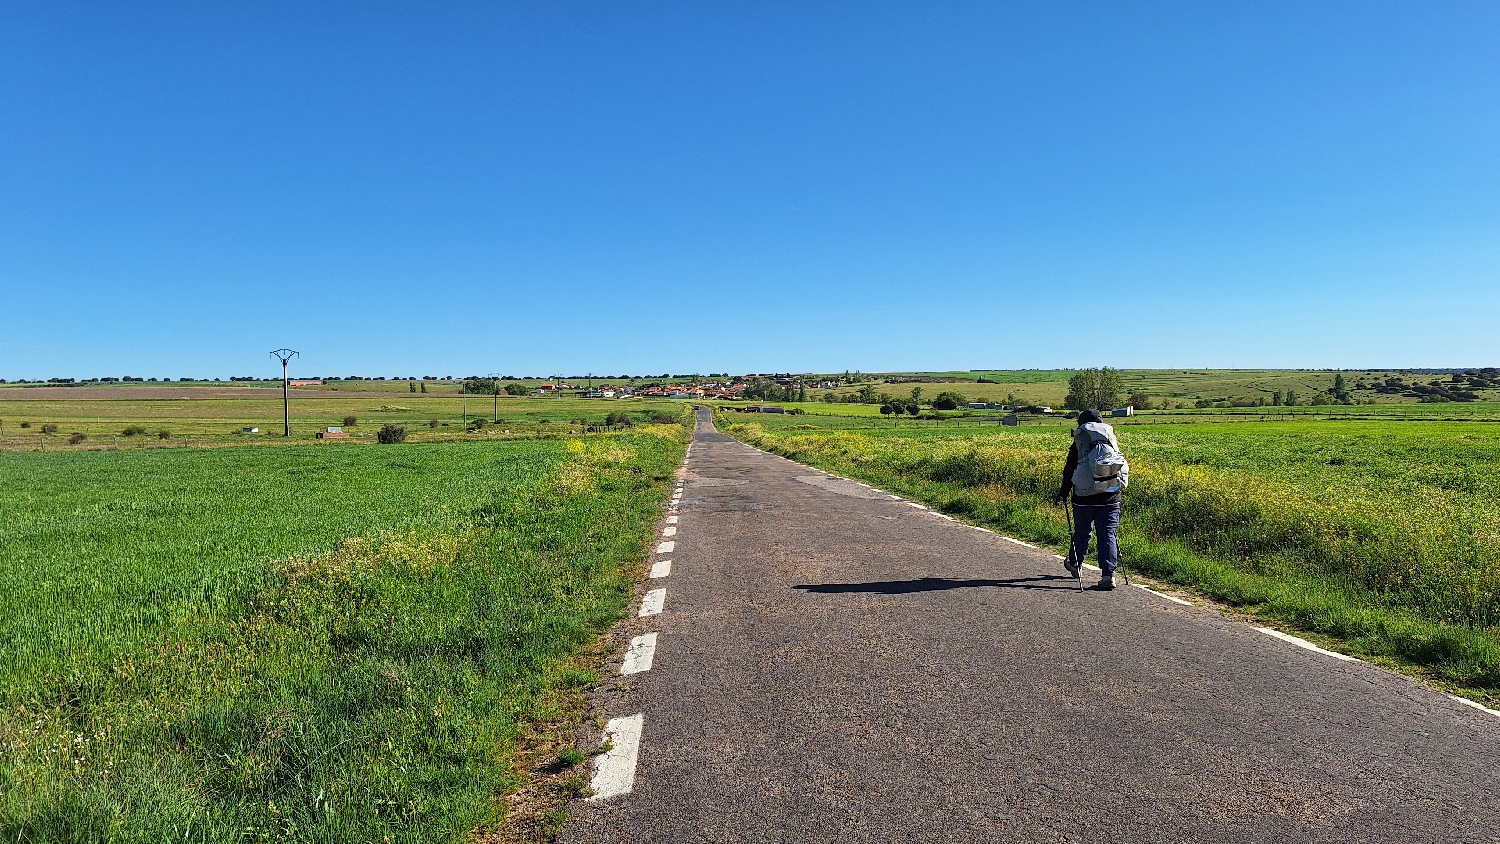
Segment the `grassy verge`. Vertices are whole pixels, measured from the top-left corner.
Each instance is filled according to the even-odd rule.
[[[1495,457],[1500,438],[1453,430],[1403,438],[1381,431],[1331,428],[1339,423],[1292,423],[1325,428],[1201,426],[1203,430],[1119,429],[1133,466],[1129,505],[1121,533],[1122,556],[1131,569],[1191,588],[1270,620],[1335,639],[1350,653],[1401,662],[1433,678],[1484,696],[1500,692],[1500,631],[1495,627],[1500,578],[1493,500],[1479,469]],[[1058,548],[1068,542],[1064,511],[1053,504],[1067,441],[1055,431],[837,431],[741,422],[723,417],[725,431],[779,454],[897,491],[955,515]]]
[[[526,723],[552,717],[559,694],[594,681],[575,656],[626,610],[636,572],[685,441],[683,427],[663,424],[634,433],[586,438],[329,449],[316,447],[0,455],[0,491],[10,503],[0,537],[0,839],[11,841],[462,841],[503,821],[503,794],[521,782],[511,756]]]

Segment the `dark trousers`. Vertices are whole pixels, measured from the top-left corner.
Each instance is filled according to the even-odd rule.
[[[1104,505],[1091,505],[1073,504],[1074,526],[1068,558],[1070,562],[1081,564],[1087,559],[1092,530],[1097,535],[1099,566],[1104,576],[1113,577],[1118,564],[1118,547],[1116,537],[1121,511],[1121,503]]]

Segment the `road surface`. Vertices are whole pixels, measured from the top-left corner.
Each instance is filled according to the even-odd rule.
[[[1390,672],[1299,647],[1202,607],[1184,606],[1138,588],[1077,592],[1054,556],[956,522],[887,495],[760,451],[717,433],[701,410],[670,537],[664,535],[648,602],[661,610],[625,625],[633,672],[608,685],[595,700],[615,729],[615,747],[600,760],[600,790],[624,793],[575,802],[563,842],[1349,842],[1500,842],[1500,719]],[[649,633],[654,650],[640,668]]]

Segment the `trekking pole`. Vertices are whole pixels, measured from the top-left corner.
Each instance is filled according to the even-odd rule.
[[[1069,544],[1067,561],[1075,566],[1074,571],[1076,586],[1081,593],[1083,590],[1081,575],[1082,567],[1081,561],[1074,560],[1075,535],[1071,511],[1071,503],[1065,499],[1063,503],[1069,534]]]

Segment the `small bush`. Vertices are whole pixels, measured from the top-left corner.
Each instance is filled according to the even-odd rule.
[[[170,439],[172,435],[170,431],[166,429],[162,429],[157,432],[158,438],[162,440]]]
[[[429,421],[429,427],[435,429],[439,427],[442,423],[440,420],[434,419]]]
[[[81,432],[75,432],[70,435],[68,439],[69,444],[76,445],[82,443],[87,439],[87,435]]]
[[[345,427],[352,427],[356,426],[358,421],[356,416],[348,415],[342,418],[342,425]]]
[[[387,423],[377,432],[377,439],[379,443],[386,444],[395,444],[404,442],[407,435],[404,428]]]
[[[31,427],[31,423],[28,421],[22,421],[19,426],[24,429],[27,429]]]
[[[486,420],[477,417],[476,419],[470,420],[468,424],[468,429],[471,431],[481,431],[485,426]]]
[[[625,427],[629,427],[633,425],[633,421],[627,412],[620,411],[608,414],[605,421],[605,425],[617,425]]]
[[[128,437],[141,435],[145,435],[147,433],[147,429],[141,425],[130,425],[122,430],[122,435]]]
[[[58,426],[55,424],[44,424],[41,429],[44,434],[55,434],[58,430]]]
[[[660,412],[656,412],[652,417],[650,421],[654,424],[675,424],[678,420],[669,414]]]

